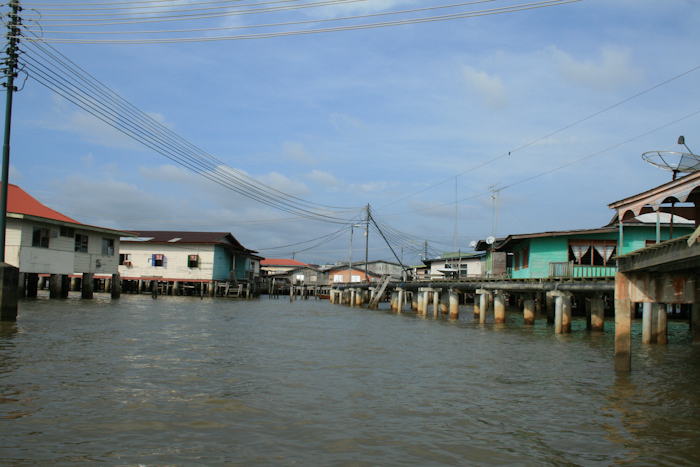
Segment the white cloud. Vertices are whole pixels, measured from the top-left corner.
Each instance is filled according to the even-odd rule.
[[[559,71],[564,78],[575,84],[603,90],[609,90],[624,86],[639,79],[642,72],[633,65],[631,50],[615,46],[606,46],[601,48],[599,55],[596,59],[577,60],[570,55],[554,46],[549,46],[547,50],[554,60]]]
[[[317,162],[308,152],[305,147],[302,143],[292,142],[285,142],[283,145],[283,150],[285,155],[290,157],[293,160],[302,163],[309,164],[313,164]]]
[[[364,122],[360,119],[356,118],[340,113],[333,113],[330,115],[330,119],[335,128],[340,131],[340,130],[348,128],[358,130],[362,130],[366,129]]]
[[[486,72],[478,71],[473,68],[468,66],[463,66],[463,76],[466,83],[474,92],[478,94],[480,98],[487,107],[494,109],[505,108],[508,102],[507,94],[507,90],[501,79],[496,76],[489,76]]]
[[[9,175],[8,173],[9,179],[9,183],[14,183],[18,180],[22,180],[22,174],[17,168],[12,165],[10,165],[9,170]]]
[[[90,153],[85,156],[80,157],[80,159],[84,164],[86,168],[91,168],[94,160],[92,153]]]
[[[315,169],[305,176],[310,181],[316,184],[329,187],[337,187],[342,183],[335,177],[329,173]]]
[[[303,182],[294,181],[281,174],[274,172],[269,173],[269,174],[258,177],[259,180],[269,186],[284,193],[299,197],[310,195],[311,191]]]

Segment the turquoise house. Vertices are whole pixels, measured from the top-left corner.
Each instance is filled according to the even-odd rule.
[[[656,213],[642,214],[633,219],[623,221],[622,230],[616,217],[606,226],[594,229],[560,231],[515,235],[511,235],[493,245],[492,253],[506,253],[508,267],[507,276],[516,279],[613,277],[617,269],[616,257],[645,247],[670,238],[671,215],[662,211],[657,217]],[[673,238],[691,234],[694,230],[694,222],[678,216],[673,216]],[[618,247],[622,237],[622,249]]]

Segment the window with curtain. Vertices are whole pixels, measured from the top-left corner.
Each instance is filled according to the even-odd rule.
[[[610,259],[616,254],[617,244],[617,240],[569,240],[569,261],[573,261],[577,265],[608,266],[616,266],[615,261]]]

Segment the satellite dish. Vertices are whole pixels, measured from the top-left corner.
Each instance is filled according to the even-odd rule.
[[[491,236],[490,236],[486,239],[486,243],[490,245],[494,243],[495,241],[495,237]]]
[[[470,243],[470,247],[473,248],[475,248],[477,244],[477,242],[475,241],[471,241]]]
[[[642,158],[650,164],[662,169],[673,172],[673,181],[678,173],[692,173],[700,170],[700,156],[693,154],[691,150],[686,146],[684,136],[679,136],[677,145],[683,145],[689,152],[665,151],[650,151],[642,154]]]

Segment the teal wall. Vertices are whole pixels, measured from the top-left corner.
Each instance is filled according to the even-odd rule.
[[[232,261],[232,257],[222,246],[216,245],[214,253],[213,276],[213,280],[223,281],[228,279]]]
[[[549,274],[549,263],[554,262],[568,262],[568,241],[572,239],[619,240],[619,231],[614,232],[595,234],[585,234],[551,237],[534,238],[524,241],[512,250],[512,254],[529,247],[529,267],[525,269],[516,270],[515,263],[512,268],[512,278],[547,278]],[[628,226],[623,229],[623,255],[642,248],[646,247],[646,240],[656,240],[656,230],[655,226]],[[674,238],[690,234],[694,231],[694,227],[674,226]],[[669,228],[661,228],[661,241],[669,239]]]
[[[244,279],[246,271],[250,270],[250,258],[242,256],[236,256],[235,261],[235,270],[237,279]]]

